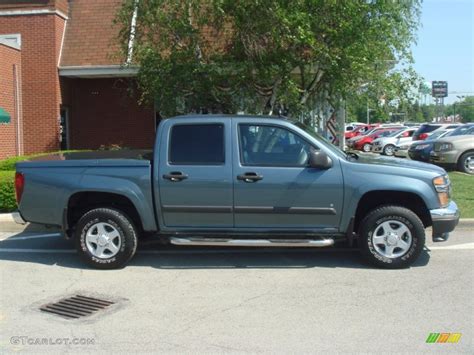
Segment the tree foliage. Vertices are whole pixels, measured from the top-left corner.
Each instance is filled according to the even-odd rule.
[[[273,113],[282,110],[294,115],[314,109],[316,105],[329,104],[336,107],[338,99],[361,94],[375,100],[383,96],[386,100],[403,99],[410,85],[416,85],[414,73],[410,67],[411,59],[410,44],[414,41],[420,10],[419,0],[386,1],[320,0],[264,0],[246,1],[224,0],[126,0],[115,21],[121,26],[120,37],[123,53],[128,54],[131,31],[134,38],[132,65],[139,65],[138,81],[144,99],[154,101],[162,114],[167,115],[205,110],[222,112]],[[136,10],[136,25],[132,30],[132,14]]]

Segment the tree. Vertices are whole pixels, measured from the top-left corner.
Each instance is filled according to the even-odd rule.
[[[462,117],[462,121],[465,122],[474,122],[474,96],[468,96],[463,99],[463,100],[452,105],[453,106],[455,105],[456,114],[458,114]]]
[[[130,36],[133,36],[133,59],[129,65],[139,65],[138,82],[144,99],[156,102],[161,113],[166,116],[195,111],[266,113],[285,112],[295,116],[309,111],[326,104],[335,108],[341,98],[348,98],[362,90],[367,97],[376,100],[383,95],[389,99],[404,99],[409,86],[417,85],[411,63],[410,45],[413,41],[418,22],[420,7],[419,0],[389,1],[281,0],[240,1],[230,0],[182,0],[178,1],[160,0],[126,0],[117,17],[123,54],[130,54]],[[132,26],[132,14],[136,10],[136,25]]]

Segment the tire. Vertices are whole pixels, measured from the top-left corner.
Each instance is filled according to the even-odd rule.
[[[387,205],[376,208],[367,215],[360,224],[359,237],[359,248],[364,258],[370,263],[378,267],[388,269],[397,269],[409,267],[418,258],[422,251],[425,243],[425,231],[423,223],[415,213],[405,207]]]
[[[470,151],[463,154],[459,159],[457,166],[459,171],[469,174],[474,175],[474,151]]]
[[[123,267],[133,256],[136,252],[138,235],[137,230],[130,218],[118,210],[110,208],[97,208],[89,211],[82,216],[78,222],[75,229],[75,242],[76,248],[80,256],[86,263],[95,268],[100,269],[114,269]]]
[[[372,145],[369,143],[367,143],[363,145],[362,150],[365,152],[370,152],[372,148]]]
[[[393,156],[394,154],[394,152],[395,146],[391,144],[386,145],[383,149],[383,154],[389,156]]]

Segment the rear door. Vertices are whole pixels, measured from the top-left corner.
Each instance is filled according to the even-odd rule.
[[[233,227],[233,213],[232,172],[230,134],[231,128],[229,119],[215,117],[201,120],[197,119],[172,119],[163,121],[159,146],[159,162],[154,162],[159,167],[155,171],[155,182],[158,181],[158,190],[155,194],[155,201],[159,201],[157,208],[162,228],[208,229]]]

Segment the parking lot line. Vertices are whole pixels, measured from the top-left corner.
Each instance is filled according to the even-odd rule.
[[[38,234],[26,236],[22,236],[14,237],[16,236],[2,237],[1,236],[0,241],[9,240],[20,240],[37,239],[44,238],[61,237],[61,234],[59,233],[52,233],[48,234]]]

